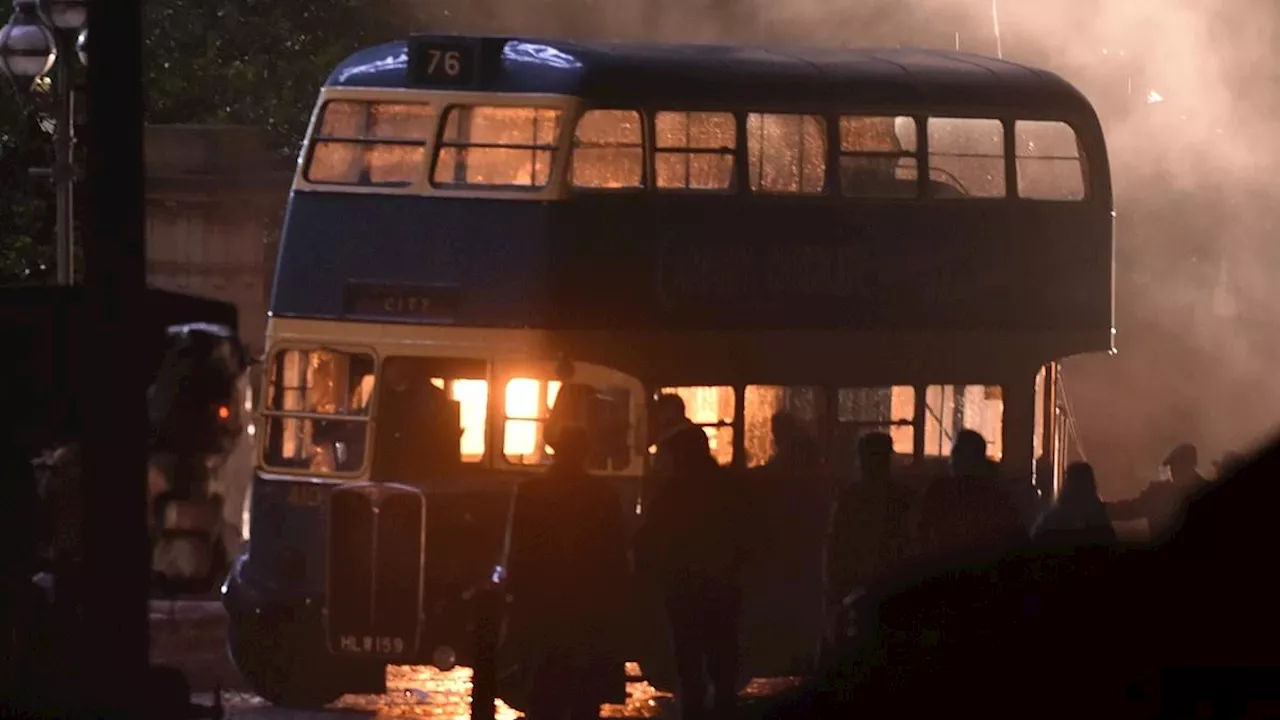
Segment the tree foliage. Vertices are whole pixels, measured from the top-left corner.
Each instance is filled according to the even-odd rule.
[[[3,82],[4,89],[0,91],[0,284],[46,282],[54,278],[54,201],[52,189],[47,182],[30,176],[29,168],[49,165],[52,158],[49,136],[40,129],[32,102],[17,91],[11,83]]]
[[[250,125],[270,129],[276,149],[284,156],[296,153],[320,85],[338,62],[355,49],[405,35],[409,29],[403,0],[313,0],[293,4],[269,0],[169,0],[144,3],[144,76],[148,123],[225,123]],[[0,88],[0,283],[45,282],[53,278],[54,194],[48,181],[30,177],[27,169],[51,164],[52,136],[41,128],[35,113],[41,100],[11,87]]]
[[[332,68],[352,51],[405,33],[394,0],[314,0],[304,3],[284,3],[273,0],[238,0],[215,2],[204,0],[171,0],[161,3],[149,3],[143,31],[147,40],[144,56],[149,123],[230,123],[269,128],[281,153],[294,153],[305,129],[318,89]]]

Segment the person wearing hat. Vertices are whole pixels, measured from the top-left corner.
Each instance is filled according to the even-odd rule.
[[[1149,527],[1149,536],[1152,541],[1163,541],[1180,525],[1182,512],[1186,503],[1209,486],[1209,482],[1198,472],[1198,450],[1192,443],[1182,443],[1172,450],[1161,464],[1161,470],[1167,469],[1169,479],[1154,482],[1136,497],[1107,504],[1108,515],[1114,521],[1130,521],[1146,519]]]
[[[525,481],[518,490],[512,521],[512,543],[507,565],[508,590],[512,599],[512,626],[530,689],[528,713],[530,720],[595,720],[602,704],[625,700],[625,659],[621,655],[622,608],[630,590],[630,560],[621,500],[609,484],[585,470],[591,447],[590,432],[579,418],[554,418],[548,425],[548,443],[556,453],[546,475]]]

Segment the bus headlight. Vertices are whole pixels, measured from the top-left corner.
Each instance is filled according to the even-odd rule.
[[[442,672],[447,672],[453,669],[456,665],[457,658],[456,653],[450,646],[437,646],[433,652],[432,657],[432,665]]]

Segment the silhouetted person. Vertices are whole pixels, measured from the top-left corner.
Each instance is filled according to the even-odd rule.
[[[630,567],[625,526],[619,497],[605,481],[589,474],[583,469],[590,450],[586,429],[568,425],[554,433],[554,461],[545,476],[525,481],[518,492],[513,520],[512,544],[508,562],[508,578],[517,637],[531,681],[529,720],[596,720],[602,702],[615,702],[625,696],[624,658],[620,657],[621,610],[629,593]]]
[[[1005,487],[997,480],[995,464],[986,456],[986,442],[982,435],[972,430],[962,430],[956,437],[951,456],[952,477],[935,480],[928,488],[922,498],[918,523],[918,538],[921,554],[936,559],[1000,550],[1029,537],[1028,529]]]
[[[431,373],[429,365],[416,358],[390,358],[385,362],[384,377],[379,395],[378,421],[376,425],[375,452],[372,462],[371,474],[373,481],[421,484],[433,477],[456,469],[461,462],[460,447],[461,430],[459,404],[430,382]],[[349,433],[353,428],[363,434],[363,424],[344,422],[338,425]],[[363,437],[350,440],[349,447],[363,442]]]
[[[1148,522],[1150,540],[1163,541],[1180,524],[1184,506],[1190,499],[1209,487],[1210,483],[1197,471],[1198,455],[1196,447],[1189,443],[1183,443],[1174,449],[1163,461],[1162,468],[1168,468],[1170,480],[1153,482],[1139,495],[1133,498],[1106,504],[1111,520],[1130,521],[1146,518]]]
[[[799,418],[789,411],[780,411],[771,417],[771,427],[775,446],[775,450],[767,465],[788,469],[811,469],[817,464],[818,458],[817,444],[812,435]]]
[[[655,496],[636,540],[637,559],[656,576],[665,596],[680,681],[682,719],[697,720],[706,714],[707,675],[714,691],[714,710],[726,711],[733,707],[738,691],[739,656],[738,639],[741,604],[741,576],[747,553],[745,511],[738,488],[731,484],[709,451],[706,435],[701,433],[682,433],[667,440],[671,475]]]
[[[1106,507],[1098,495],[1095,476],[1092,467],[1087,463],[1073,463],[1067,469],[1063,487],[1059,497],[1053,507],[1044,513],[1036,525],[1033,535],[1037,541],[1060,546],[1095,545],[1105,545],[1117,542],[1117,536],[1107,513]]]
[[[680,396],[673,394],[660,394],[655,403],[652,415],[651,443],[657,448],[654,460],[655,473],[661,475],[670,474],[670,447],[673,441],[678,441],[682,438],[687,441],[698,442],[696,436],[702,436],[705,443],[705,432],[686,416],[686,406]]]
[[[861,438],[858,445],[859,479],[842,490],[832,517],[826,554],[826,598],[829,616],[833,620],[844,615],[844,603],[854,591],[873,587],[896,573],[908,559],[910,550],[910,516],[914,493],[895,482],[891,470],[893,447],[891,436],[876,431]],[[838,640],[840,629],[832,626],[832,640]]]
[[[846,196],[865,197],[915,197],[917,191],[915,179],[907,176],[899,180],[897,168],[904,160],[895,154],[903,151],[902,143],[898,136],[893,118],[880,118],[864,117],[851,119],[842,126],[843,141],[862,150],[873,150],[887,154],[878,156],[871,155],[853,158],[841,163],[839,169],[842,191]]]
[[[748,586],[752,590],[745,599],[744,614],[757,642],[745,649],[747,662],[765,662],[783,672],[805,672],[814,663],[824,631],[823,573],[822,556],[834,495],[831,483],[821,472],[821,460],[816,441],[805,422],[790,411],[780,411],[771,418],[775,450],[769,461],[762,467],[749,473],[743,490],[749,490],[763,512],[752,520],[759,521],[758,554],[752,565]]]

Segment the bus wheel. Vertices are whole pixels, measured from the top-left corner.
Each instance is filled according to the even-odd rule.
[[[319,627],[314,628],[314,637],[305,637],[306,629],[286,621],[268,619],[253,615],[237,613],[230,618],[227,639],[230,657],[253,691],[274,706],[305,710],[318,710],[337,700],[344,693],[334,681],[335,674],[329,664],[323,662],[329,653],[321,646]]]

